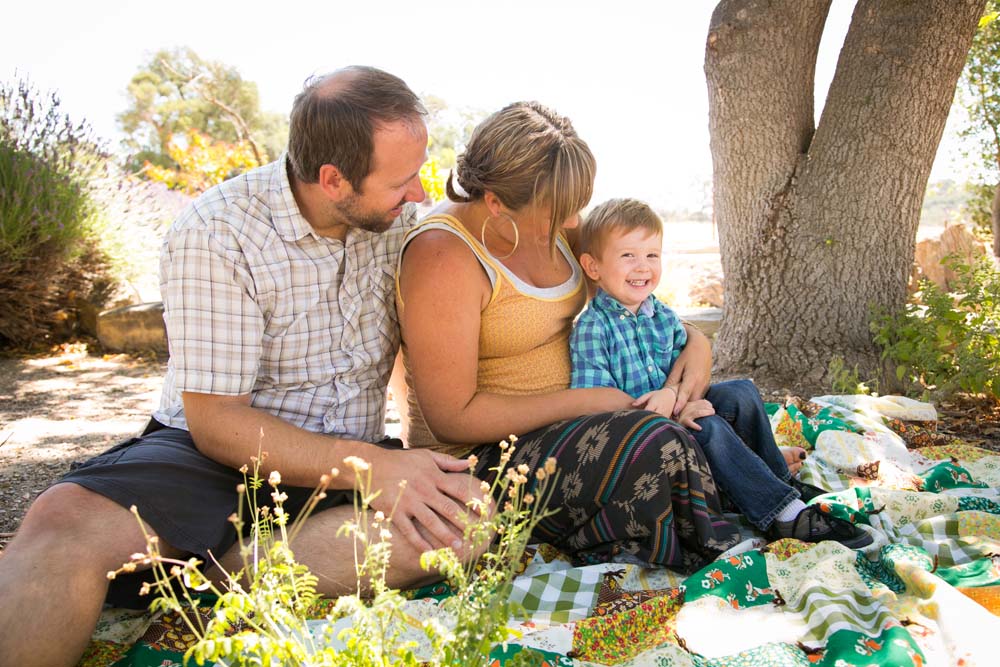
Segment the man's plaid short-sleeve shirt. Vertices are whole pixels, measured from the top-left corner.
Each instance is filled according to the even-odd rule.
[[[307,430],[373,441],[384,436],[385,390],[400,340],[394,300],[394,273],[402,240],[417,218],[413,205],[408,205],[389,230],[381,234],[350,228],[344,242],[316,235],[300,212],[292,194],[284,156],[280,160],[223,183],[202,195],[180,215],[166,236],[161,254],[160,281],[170,354],[160,407],[153,417],[165,425],[187,429],[180,393],[191,392],[225,395],[251,394],[251,404]]]
[[[675,312],[651,295],[641,304],[635,315],[603,290],[599,291],[578,318],[570,339],[572,369],[571,388],[615,387],[636,398],[648,392],[662,389],[672,367],[686,343],[687,333]]]

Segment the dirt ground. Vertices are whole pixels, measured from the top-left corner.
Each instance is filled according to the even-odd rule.
[[[120,354],[96,355],[88,353],[86,344],[66,344],[45,355],[0,359],[0,549],[6,544],[19,524],[31,501],[75,462],[85,460],[119,441],[132,436],[142,429],[159,400],[166,361]],[[957,398],[937,405],[941,418],[938,430],[1000,453],[1000,406],[988,401],[965,398]],[[770,387],[758,378],[765,400],[780,402],[791,396],[814,395],[801,388]],[[390,401],[389,421],[398,421]]]

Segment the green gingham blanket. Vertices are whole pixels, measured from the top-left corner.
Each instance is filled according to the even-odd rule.
[[[768,405],[774,429],[781,443],[812,449],[800,473],[801,479],[831,492],[812,501],[835,515],[853,520],[876,539],[871,546],[856,552],[830,541],[815,545],[786,540],[768,544],[744,522],[746,541],[691,577],[631,562],[575,567],[546,545],[529,548],[511,595],[526,611],[509,622],[522,636],[492,651],[492,664],[499,666],[521,650],[533,650],[544,665],[614,665],[670,667],[859,666],[996,666],[1000,660],[1000,568],[1000,456],[935,434],[936,413],[932,405],[900,397],[822,396],[801,407]],[[180,665],[184,649],[193,642],[175,618],[106,609],[82,665],[128,667]],[[414,627],[431,618],[442,620],[438,602],[449,591],[444,584],[412,592],[404,608]],[[411,638],[421,642],[421,634],[414,628]]]

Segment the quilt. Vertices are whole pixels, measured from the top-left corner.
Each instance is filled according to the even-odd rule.
[[[852,520],[875,538],[871,545],[855,552],[834,542],[810,544],[787,540],[768,543],[744,522],[745,541],[691,576],[626,561],[574,568],[563,555],[545,545],[533,545],[525,553],[511,596],[524,610],[508,621],[519,636],[491,651],[491,666],[500,667],[522,651],[534,652],[534,664],[560,666],[620,665],[630,667],[767,667],[932,666],[993,667],[1000,664],[1000,455],[935,433],[936,411],[932,405],[897,396],[820,396],[800,405],[767,405],[778,442],[811,450],[798,477],[829,492],[812,500],[834,515]],[[175,617],[107,608],[80,667],[178,667],[193,639]],[[404,612],[415,625],[439,615],[438,601],[449,593],[446,584],[408,592]],[[318,624],[330,606],[315,610]]]

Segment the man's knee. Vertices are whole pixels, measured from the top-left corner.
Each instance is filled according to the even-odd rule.
[[[79,548],[100,550],[104,547],[111,548],[124,542],[135,551],[142,550],[144,543],[138,521],[129,511],[108,498],[74,483],[66,482],[54,485],[41,494],[30,507],[18,532],[19,540],[57,541],[70,551],[75,551]]]

